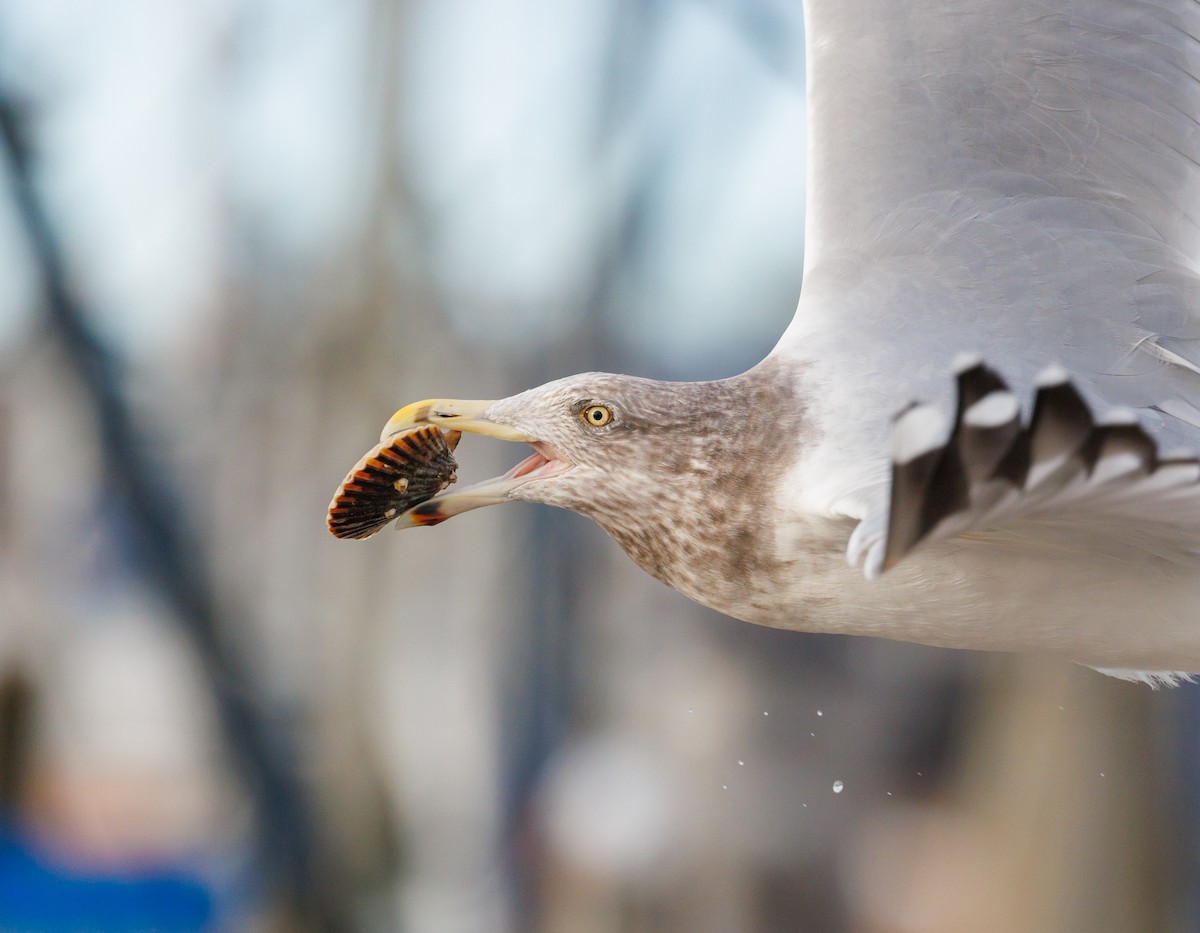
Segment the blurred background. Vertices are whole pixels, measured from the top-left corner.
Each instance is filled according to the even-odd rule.
[[[594,933],[914,933],[1198,930],[1200,736],[1195,689],[1154,692],[1064,664],[758,629],[702,610],[639,572],[595,526],[537,505],[481,510],[439,527],[345,543],[325,531],[325,508],[338,483],[398,406],[424,396],[499,397],[574,371],[605,369],[680,380],[733,376],[768,353],[794,310],[803,256],[805,114],[802,11],[796,0],[5,0],[0,6],[0,752],[0,931],[420,931]],[[469,436],[458,450],[465,481],[504,471],[521,452]]]

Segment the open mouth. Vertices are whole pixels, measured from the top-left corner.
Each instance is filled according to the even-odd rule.
[[[534,452],[502,475],[464,488],[444,491],[411,508],[396,518],[396,528],[435,525],[463,512],[490,505],[502,504],[511,500],[513,491],[530,483],[551,479],[569,471],[575,465],[544,442],[529,440],[529,444],[535,448]]]
[[[513,496],[520,487],[561,477],[576,465],[553,446],[491,414],[495,401],[432,399],[410,404],[394,413],[382,430],[379,443],[349,473],[330,504],[327,522],[331,532],[339,538],[367,538],[394,520],[398,528],[437,524],[462,512],[519,499],[537,498],[528,494]],[[531,445],[534,452],[500,476],[462,488],[447,489],[456,479],[457,463],[452,454],[463,432]]]
[[[533,480],[549,478],[560,475],[569,469],[574,465],[544,442],[533,442],[535,452],[517,464],[501,477],[488,482],[495,482],[499,480]]]
[[[552,446],[505,425],[479,418],[476,412],[487,403],[441,402],[417,404],[398,411],[385,428],[379,444],[365,455],[348,474],[330,504],[326,522],[332,534],[340,538],[368,538],[394,520],[398,528],[437,524],[464,511],[510,501],[515,490],[531,483],[552,479],[569,471],[575,465]],[[463,431],[529,444],[535,451],[501,476],[461,488],[448,489],[455,480],[458,465],[452,454]]]

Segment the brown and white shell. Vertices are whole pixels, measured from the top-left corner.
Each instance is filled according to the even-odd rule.
[[[435,426],[423,425],[381,443],[368,452],[349,472],[330,503],[327,520],[330,532],[337,537],[360,539],[371,536],[400,515],[432,497],[456,480],[457,464],[445,434]]]

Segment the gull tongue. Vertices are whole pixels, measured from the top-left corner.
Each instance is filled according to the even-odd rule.
[[[519,463],[506,473],[503,478],[508,479],[514,479],[529,474],[550,461],[539,452],[535,452]]]

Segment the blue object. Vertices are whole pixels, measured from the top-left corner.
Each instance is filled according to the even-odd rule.
[[[109,873],[80,873],[57,863],[40,851],[15,827],[0,822],[0,933],[197,933],[216,929],[214,897],[202,881],[183,867],[170,866],[125,874]]]

